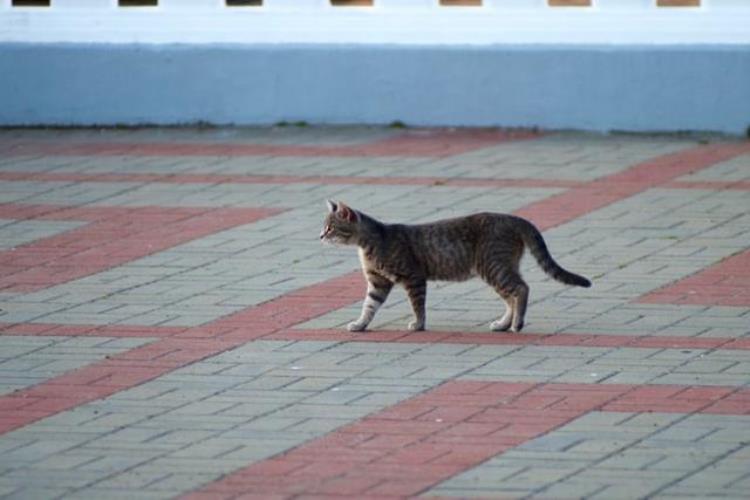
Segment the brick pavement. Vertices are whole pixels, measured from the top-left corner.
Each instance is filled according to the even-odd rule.
[[[290,127],[234,130],[2,131],[0,139],[0,498],[188,498],[439,497],[521,498],[744,497],[750,482],[750,303],[748,296],[750,144],[731,140],[492,131]],[[566,266],[594,279],[591,290],[567,289],[549,280],[528,261],[523,265],[533,294],[524,334],[488,333],[486,325],[500,313],[499,301],[480,281],[430,285],[427,332],[405,332],[409,310],[404,294],[395,292],[366,333],[352,334],[341,328],[357,314],[364,287],[353,250],[321,246],[317,240],[326,197],[341,198],[385,220],[422,221],[482,210],[516,212],[542,227],[554,256]]]

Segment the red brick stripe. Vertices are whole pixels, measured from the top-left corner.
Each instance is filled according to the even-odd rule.
[[[231,143],[174,142],[170,143],[146,142],[135,143],[98,141],[86,142],[43,140],[26,141],[20,140],[0,142],[0,154],[7,156],[41,155],[61,156],[65,155],[82,156],[220,156],[228,157],[245,156],[330,157],[377,157],[390,156],[445,157],[465,153],[500,143],[537,138],[541,134],[522,130],[514,131],[469,129],[465,130],[415,130],[372,143],[349,146],[307,146]]]
[[[191,500],[236,498],[243,495],[290,497],[296,495],[346,495],[358,498],[399,498],[415,496],[451,477],[507,450],[552,431],[591,411],[603,411],[693,413],[717,413],[750,414],[750,390],[722,387],[646,386],[575,384],[543,384],[461,381],[451,381],[423,394],[376,413],[280,455],[251,465],[184,497]]]
[[[426,343],[448,343],[482,345],[529,345],[595,347],[619,347],[661,349],[707,349],[746,350],[750,349],[750,339],[744,338],[716,337],[707,338],[697,337],[662,336],[605,335],[568,333],[550,334],[516,333],[499,333],[495,332],[479,333],[435,331],[415,332],[389,330],[385,331],[369,331],[357,333],[348,332],[342,329],[291,329],[278,331],[263,338],[269,340],[305,340],[359,342]]]
[[[204,326],[194,327],[152,327],[132,325],[69,325],[38,323],[0,323],[0,334],[8,336],[79,336],[127,338],[165,338],[169,337],[210,338],[235,334],[245,338],[261,338],[265,340],[363,342],[421,343],[450,343],[480,345],[535,345],[591,347],[620,347],[662,349],[704,349],[745,350],[750,349],[750,338],[718,337],[642,336],[624,335],[559,333],[554,334],[514,333],[480,333],[437,331],[415,332],[387,330],[380,330],[352,333],[342,329],[303,329],[273,328],[273,333],[264,333],[257,337],[247,329],[247,318],[258,321],[257,313],[249,313],[255,309],[250,309]],[[309,315],[325,314],[332,303],[326,300],[316,301],[317,310],[307,309]],[[357,283],[350,292],[354,295],[361,289]],[[273,317],[274,306],[268,304],[268,312]],[[284,314],[280,312],[268,324],[278,320]],[[283,325],[286,321],[279,321],[276,326]]]
[[[236,336],[245,339],[304,341],[417,343],[449,343],[479,345],[529,345],[595,347],[621,347],[655,349],[699,349],[750,350],[750,338],[711,337],[648,336],[560,333],[553,334],[515,333],[480,333],[437,331],[415,332],[387,330],[380,330],[352,333],[342,329],[292,329],[286,328],[285,313],[269,303],[263,318],[251,308],[207,325],[192,328],[184,327],[154,327],[123,325],[69,325],[34,323],[24,324],[0,323],[0,334],[10,336],[82,336],[126,338],[216,338],[230,339]],[[332,300],[315,300],[315,309],[305,308],[310,318],[329,312],[325,309],[348,299],[344,296]],[[272,333],[262,332],[256,335],[248,326],[247,321],[264,320],[263,325],[268,326]],[[351,276],[353,288],[347,290],[353,296],[362,289],[355,274]]]
[[[256,221],[279,212],[271,209],[245,209],[223,208],[218,209],[142,207],[84,207],[70,208],[48,205],[6,205],[0,205],[0,218],[20,220],[73,220],[89,222],[85,226],[0,252],[0,291],[28,293],[90,275],[216,232]]]
[[[345,185],[407,185],[428,186],[509,188],[513,187],[530,188],[568,188],[578,186],[582,182],[559,179],[509,179],[485,178],[414,177],[323,176],[259,175],[203,174],[169,174],[83,173],[29,172],[0,172],[0,181],[91,182],[123,182],[146,183],[154,182],[174,184],[322,184]]]
[[[638,302],[651,303],[663,303],[672,304],[733,306],[746,307],[750,306],[750,250],[745,250],[697,273],[639,298]]]

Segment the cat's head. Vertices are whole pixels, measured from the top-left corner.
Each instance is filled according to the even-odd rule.
[[[320,239],[326,242],[344,244],[357,244],[358,238],[360,217],[357,212],[346,205],[342,202],[335,202],[327,200],[328,213],[325,218],[323,228],[320,234]]]

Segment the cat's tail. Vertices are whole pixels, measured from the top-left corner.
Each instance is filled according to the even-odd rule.
[[[525,244],[544,272],[555,280],[568,285],[578,286],[587,288],[591,286],[591,282],[587,278],[571,272],[563,268],[554,260],[549,252],[543,236],[533,224],[524,219],[518,218],[520,222],[519,226],[521,236]]]

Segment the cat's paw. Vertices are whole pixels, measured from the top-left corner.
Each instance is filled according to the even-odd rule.
[[[360,323],[355,321],[348,324],[347,327],[348,331],[353,332],[360,332],[365,330],[367,326],[368,325],[364,323]]]
[[[502,321],[504,320],[495,320],[497,321],[493,321],[490,325],[490,330],[493,331],[497,332],[502,331],[506,331],[510,328],[510,324],[511,324],[510,320]]]
[[[415,320],[415,321],[410,322],[408,325],[408,330],[411,331],[421,331],[425,330],[425,325],[423,322],[419,322]]]
[[[513,332],[517,333],[521,331],[525,323],[521,322],[520,323],[512,325],[510,329]]]

